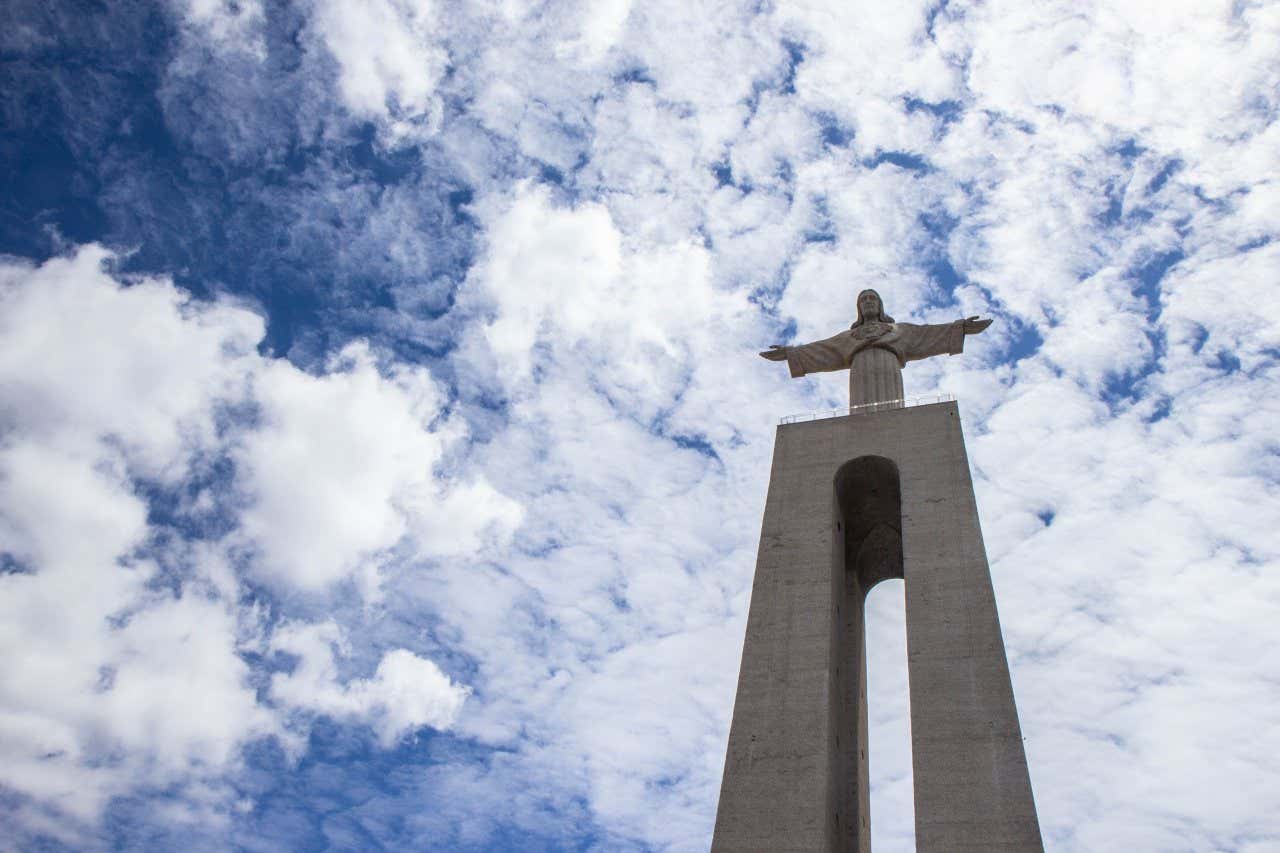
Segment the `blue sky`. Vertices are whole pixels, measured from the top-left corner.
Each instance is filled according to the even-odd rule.
[[[898,320],[941,321],[978,313],[997,321],[959,357],[915,363],[905,373],[908,394],[953,393],[959,398],[1044,835],[1051,850],[1269,850],[1280,846],[1280,741],[1278,453],[1280,5],[1259,2],[1115,3],[446,3],[368,0],[14,3],[0,37],[0,756],[0,824],[16,849],[699,850],[710,841],[775,425],[780,416],[841,405],[841,376],[790,379],[756,350],[829,335],[851,322],[857,291],[875,286]],[[913,849],[901,584],[871,596],[873,837],[878,851]]]

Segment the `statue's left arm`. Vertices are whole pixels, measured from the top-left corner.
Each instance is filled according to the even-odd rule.
[[[972,334],[977,334],[983,331],[991,324],[992,320],[981,320],[975,316],[945,324],[926,324],[920,325],[905,323],[896,324],[899,335],[896,343],[904,361],[913,361],[944,354],[957,354],[963,351],[965,336]]]

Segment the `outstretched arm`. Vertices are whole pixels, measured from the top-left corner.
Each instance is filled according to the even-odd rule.
[[[772,361],[787,361],[790,374],[794,378],[810,373],[846,369],[849,365],[849,332],[842,332],[830,338],[815,342],[794,346],[772,345],[770,349],[759,353],[763,357]]]
[[[898,347],[904,361],[913,361],[944,354],[957,354],[963,351],[965,336],[980,333],[991,324],[992,320],[982,320],[975,316],[952,322],[953,323],[920,325],[904,323],[898,324],[899,336]]]

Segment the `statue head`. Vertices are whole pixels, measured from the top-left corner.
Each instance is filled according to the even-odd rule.
[[[885,313],[883,303],[879,294],[873,289],[865,289],[859,293],[857,300],[858,317],[852,328],[860,326],[867,322],[878,320],[887,323],[895,323],[894,319]]]

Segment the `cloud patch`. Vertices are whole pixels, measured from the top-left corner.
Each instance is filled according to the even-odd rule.
[[[390,748],[404,735],[423,727],[446,729],[455,721],[469,690],[454,683],[432,662],[403,649],[385,652],[372,677],[339,682],[335,656],[344,646],[343,630],[333,621],[317,624],[283,624],[275,631],[271,643],[272,650],[294,655],[298,659],[291,672],[274,674],[271,684],[272,698],[288,707],[341,719],[350,718],[371,723],[383,747]]]
[[[227,781],[250,740],[273,737],[295,745],[300,734],[299,710],[372,726],[387,747],[416,728],[449,728],[467,692],[429,660],[403,647],[386,647],[371,677],[336,680],[314,638],[335,636],[336,623],[291,620],[276,627],[266,598],[247,598],[244,574],[281,584],[281,592],[316,592],[343,578],[360,577],[373,595],[383,563],[359,560],[406,537],[447,525],[474,544],[496,525],[510,532],[519,508],[474,476],[452,482],[439,471],[442,448],[462,434],[435,427],[445,419],[437,389],[423,369],[380,375],[367,348],[347,349],[331,375],[313,376],[257,352],[264,325],[258,314],[225,302],[194,302],[163,279],[118,280],[109,271],[116,258],[98,246],[38,266],[7,259],[0,268],[0,413],[0,544],[7,562],[0,578],[0,641],[7,650],[0,690],[0,785],[26,799],[33,815],[68,816],[88,832],[112,798],[166,788],[228,807],[235,795]],[[275,701],[263,701],[250,659],[271,648],[299,655],[300,667],[272,684]],[[193,486],[217,458],[230,461],[232,475]],[[316,460],[336,466],[315,483]],[[224,525],[201,526],[208,514],[225,514]],[[346,513],[365,513],[356,534]]]

